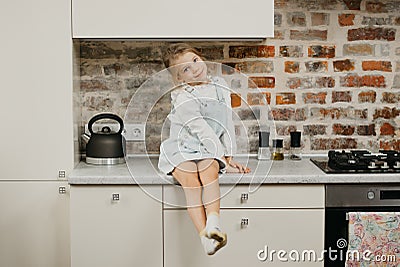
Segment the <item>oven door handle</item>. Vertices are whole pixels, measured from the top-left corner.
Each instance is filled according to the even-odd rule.
[[[383,200],[400,200],[400,190],[396,190],[384,189],[382,190],[380,190],[380,199]]]

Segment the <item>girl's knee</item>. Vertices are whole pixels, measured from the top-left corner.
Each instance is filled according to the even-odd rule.
[[[192,161],[186,161],[184,162],[183,162],[176,167],[175,168],[172,173],[176,173],[177,172],[187,174],[185,173],[192,174],[196,174],[197,172],[197,166],[196,162]]]
[[[219,164],[217,160],[213,159],[205,159],[197,163],[197,168],[199,173],[206,171],[209,172],[213,172],[218,173],[219,171]]]
[[[173,177],[178,181],[183,188],[196,188],[201,186],[201,182],[200,182],[197,170],[192,169],[189,172],[185,169],[179,168],[175,168],[175,169],[172,173]]]

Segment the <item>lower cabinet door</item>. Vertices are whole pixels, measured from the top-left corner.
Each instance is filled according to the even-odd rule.
[[[71,267],[128,267],[139,266],[162,267],[162,219],[161,186],[114,186],[104,185],[88,186],[71,186]]]
[[[69,209],[69,187],[67,181],[0,181],[0,266],[8,267],[70,267],[70,262]]]
[[[186,210],[164,210],[165,233],[164,248],[165,267],[214,267],[227,266],[231,267],[278,266],[323,266],[321,255],[323,251],[323,236],[324,214],[323,209],[286,209],[221,210],[221,227],[228,235],[228,245],[212,256],[207,256],[203,250],[199,237],[188,215]]]

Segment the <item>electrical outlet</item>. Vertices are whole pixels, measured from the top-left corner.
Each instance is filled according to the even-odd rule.
[[[144,141],[145,139],[145,124],[125,124],[124,131],[124,136],[127,141]]]

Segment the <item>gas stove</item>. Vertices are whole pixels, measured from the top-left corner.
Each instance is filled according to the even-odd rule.
[[[379,153],[373,153],[367,150],[352,150],[348,151],[330,150],[328,153],[328,159],[311,159],[311,161],[326,173],[400,173],[400,151],[388,150],[380,150]]]

